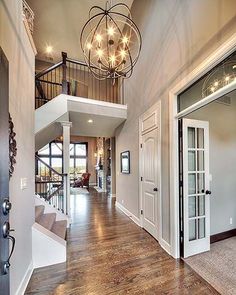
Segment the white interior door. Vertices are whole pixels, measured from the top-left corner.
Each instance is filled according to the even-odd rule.
[[[153,129],[155,130],[150,131],[142,136],[142,199],[143,221],[143,227],[153,236],[158,240],[158,215],[157,217],[159,201],[158,203],[159,196],[158,179],[158,159],[159,155],[158,146],[158,128]]]
[[[205,121],[192,120],[188,119],[183,119],[183,206],[184,248],[184,257],[188,257],[192,255],[210,250],[210,202],[209,198],[211,193],[209,186],[209,123]]]

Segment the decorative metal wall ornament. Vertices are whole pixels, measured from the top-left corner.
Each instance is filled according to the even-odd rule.
[[[11,177],[14,171],[14,166],[16,162],[17,149],[16,145],[17,146],[15,138],[16,134],[14,131],[14,125],[11,117],[9,113],[9,177]]]
[[[98,6],[93,6],[89,12],[89,19],[85,24],[82,30],[80,38],[81,47],[87,64],[94,77],[100,80],[111,79],[115,79],[119,77],[129,78],[132,74],[134,66],[138,59],[141,50],[142,40],[140,32],[138,28],[132,19],[129,7],[122,2],[112,6],[111,1],[107,1],[105,10]]]

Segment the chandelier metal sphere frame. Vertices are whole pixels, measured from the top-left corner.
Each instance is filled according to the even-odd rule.
[[[142,40],[140,32],[137,26],[132,19],[129,7],[123,3],[119,3],[112,6],[110,1],[107,1],[105,10],[98,6],[93,6],[89,12],[89,19],[85,24],[81,32],[80,41],[81,47],[84,55],[85,61],[95,78],[100,80],[111,79],[115,79],[121,77],[128,78],[132,75],[134,66],[136,63],[140,54],[142,44]]]

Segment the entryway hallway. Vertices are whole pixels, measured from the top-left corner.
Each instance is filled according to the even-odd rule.
[[[67,262],[60,264],[35,270],[29,284],[25,294],[49,295],[70,295],[79,294],[83,295],[92,294],[100,295],[111,294],[212,294],[218,294],[189,268],[186,264],[175,260],[168,255],[159,245],[157,241],[144,230],[140,228],[135,224],[123,213],[115,207],[115,198],[108,198],[105,193],[97,193],[92,187],[89,194],[71,195],[71,211],[72,223],[71,228],[67,230],[68,251]]]

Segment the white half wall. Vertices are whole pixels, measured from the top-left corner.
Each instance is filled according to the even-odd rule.
[[[36,268],[47,266],[59,263],[66,262],[66,241],[62,239],[50,231],[35,222],[32,229],[32,237],[33,259],[33,267]]]
[[[78,97],[62,94],[61,94],[35,111],[35,134],[36,144],[35,142],[36,151],[55,138],[62,134],[62,129],[59,122],[64,121],[68,121],[72,122],[71,134],[74,135],[98,137],[112,137],[114,134],[117,127],[127,119],[127,106],[113,103]],[[89,119],[93,120],[92,124],[87,123]]]

